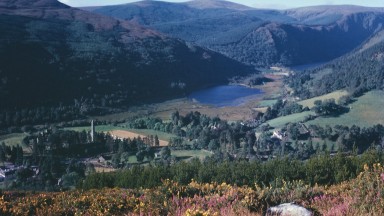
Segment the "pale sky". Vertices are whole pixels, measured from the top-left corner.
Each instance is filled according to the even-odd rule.
[[[358,5],[372,7],[384,7],[384,0],[231,0],[233,2],[253,7],[258,8],[284,9],[308,6],[321,5],[342,5],[346,4],[351,5]],[[109,5],[129,3],[139,1],[137,0],[58,0],[61,2],[74,7],[91,6]],[[187,0],[163,0],[170,2],[184,2]]]

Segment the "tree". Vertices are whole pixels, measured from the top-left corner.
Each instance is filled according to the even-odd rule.
[[[145,153],[144,151],[138,151],[136,154],[137,162],[141,163],[144,159]]]
[[[162,159],[166,160],[167,159],[171,156],[171,151],[169,147],[167,146],[163,148],[162,148],[160,152],[160,154],[162,158]]]
[[[81,179],[81,176],[76,172],[71,172],[66,174],[65,174],[61,177],[62,181],[62,185],[65,187],[71,187],[76,186]]]
[[[315,103],[315,107],[314,105],[313,109],[317,115],[323,116],[334,115],[338,115],[346,111],[346,108],[337,104],[336,103],[334,99],[327,99],[323,101],[316,100]]]
[[[90,163],[87,163],[86,166],[85,172],[85,176],[86,176],[96,173],[96,168],[95,170],[94,164]]]
[[[155,135],[154,140],[154,146],[158,147],[160,144],[159,139],[157,135]]]
[[[5,143],[3,142],[1,146],[0,144],[0,162],[3,162],[3,164],[6,160]]]
[[[114,167],[118,167],[120,163],[121,154],[119,153],[117,153],[113,155],[111,159],[111,162]]]
[[[253,148],[255,141],[256,138],[254,133],[250,132],[248,132],[246,133],[247,143],[248,144],[247,147],[248,147],[247,151],[248,151],[247,153],[252,155],[256,153],[255,152]]]
[[[217,150],[220,146],[219,142],[215,139],[211,139],[213,140],[210,140],[208,147],[208,150],[212,151]]]
[[[23,150],[21,146],[17,145],[16,148],[16,158],[15,163],[18,165],[22,165],[23,163],[24,156],[23,154]]]

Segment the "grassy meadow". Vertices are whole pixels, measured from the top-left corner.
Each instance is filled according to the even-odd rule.
[[[311,109],[313,106],[314,108],[314,103],[316,100],[320,100],[322,101],[328,99],[335,99],[336,103],[342,96],[346,96],[349,94],[348,92],[344,90],[339,90],[341,91],[336,91],[328,94],[316,97],[305,100],[300,101],[297,103],[303,106],[303,107],[307,107]]]
[[[205,159],[204,158],[212,155],[212,153],[208,151],[204,150],[172,150],[171,153],[171,155],[176,157],[179,158],[185,158],[187,159],[198,158],[201,160]]]
[[[355,99],[357,100],[349,105],[350,109],[349,112],[336,117],[319,117],[313,120],[306,122],[307,125],[316,125],[323,126],[330,125],[328,126],[343,125],[349,126],[356,125],[362,127],[368,127],[372,126],[376,124],[384,124],[384,91],[371,91],[360,97]],[[300,122],[304,120],[306,116],[315,115],[314,111],[308,111],[300,113],[279,117],[266,122],[266,123],[275,128],[279,128],[283,126],[288,123]],[[339,98],[349,94],[345,91],[337,91],[321,96],[298,102],[300,105],[307,106],[311,109],[314,105],[314,101],[318,100],[322,100],[334,98],[337,101]]]
[[[278,100],[262,100],[261,102],[260,100],[259,107],[266,107],[274,105],[277,101]]]
[[[384,91],[371,91],[360,97],[354,102],[350,104],[350,108],[349,112],[341,115],[337,117],[320,117],[306,123],[309,125],[314,124],[324,126],[328,125],[332,126],[337,125],[344,125],[349,126],[356,125],[362,127],[368,127],[372,126],[376,124],[384,124]]]
[[[311,111],[305,111],[305,112],[293,114],[276,118],[268,121],[264,124],[268,124],[272,127],[276,128],[280,128],[284,126],[285,124],[290,123],[294,123],[302,121],[308,116],[310,115],[314,115],[315,113]]]
[[[24,153],[30,153],[31,151],[31,149],[27,146],[23,144],[23,139],[28,135],[24,133],[11,133],[13,134],[9,134],[1,136],[0,137],[0,144],[4,143],[5,145],[13,147],[12,146],[20,145],[23,149]]]

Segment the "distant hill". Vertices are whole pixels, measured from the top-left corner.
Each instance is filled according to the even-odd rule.
[[[196,0],[184,3],[169,3],[157,1],[145,1],[129,4],[91,8],[86,9],[105,15],[136,22],[164,33],[199,45],[221,53],[229,57],[247,64],[258,66],[285,65],[297,65],[328,61],[341,56],[351,51],[383,27],[384,13],[384,8],[370,8],[346,5],[340,6],[322,6],[293,9],[284,11],[274,10],[261,10],[239,5],[231,2],[214,0],[206,1]]]
[[[320,95],[341,89],[349,90],[353,95],[358,96],[365,92],[376,89],[384,89],[384,29],[371,37],[360,46],[346,55],[335,60],[316,69],[303,72],[291,77],[290,84],[295,90],[296,95],[302,98],[306,98]]]
[[[193,0],[185,3],[187,5],[192,8],[203,9],[221,9],[240,10],[249,10],[253,8],[249,7],[243,5],[228,1],[222,0]]]
[[[301,23],[309,25],[327,25],[332,24],[338,21],[342,21],[344,17],[344,19],[348,16],[355,14],[374,13],[377,15],[384,12],[384,8],[363,7],[359,6],[351,5],[325,5],[321,6],[317,6],[305,7],[287,10],[286,9],[285,14],[296,19]]]
[[[226,82],[229,77],[255,72],[251,68],[212,51],[195,46],[178,39],[174,39],[129,21],[123,21],[108,17],[69,7],[54,0],[6,0],[0,2],[0,98],[1,102],[0,110],[21,107],[30,107],[48,104],[54,105],[71,103],[75,100],[80,101],[88,101],[91,105],[108,106],[121,106],[151,100],[183,95],[195,89]]]

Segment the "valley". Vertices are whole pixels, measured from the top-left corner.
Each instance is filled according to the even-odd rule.
[[[382,188],[384,155],[384,8],[347,5],[330,5],[283,9],[260,9],[222,0],[195,0],[184,2],[142,1],[117,5],[75,8],[55,0],[3,0],[0,6],[0,215],[45,215],[50,214],[71,215],[79,214],[96,215],[267,215],[276,205],[293,202],[318,215],[382,215],[383,193],[377,193]]]

